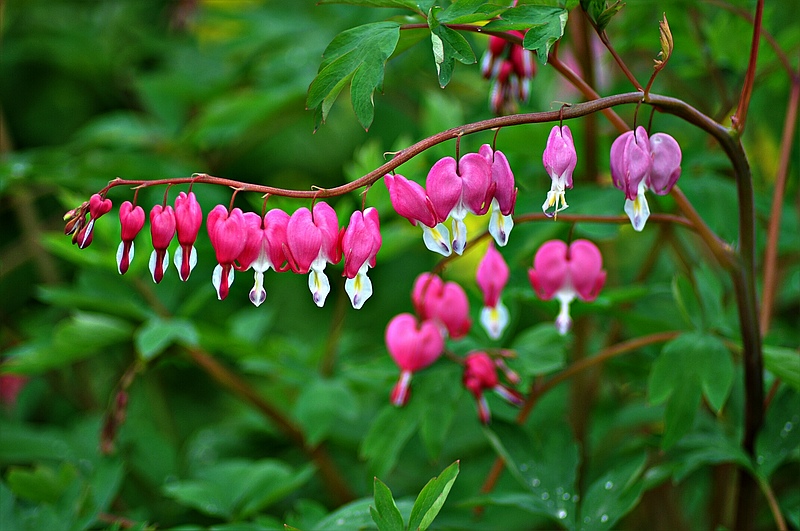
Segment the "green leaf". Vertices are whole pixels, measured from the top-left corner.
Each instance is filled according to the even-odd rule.
[[[363,128],[368,129],[374,117],[373,91],[382,87],[385,63],[394,51],[398,41],[400,24],[395,22],[378,22],[363,25],[345,31],[336,36],[328,46],[323,55],[324,59],[317,75],[310,85],[307,100],[307,107],[316,109],[321,106],[321,121],[325,121],[333,102],[347,81],[351,81],[351,97],[355,113]]]
[[[62,463],[57,470],[47,465],[39,464],[32,470],[16,467],[12,467],[8,472],[6,477],[9,487],[17,497],[24,498],[33,502],[55,504],[78,475],[76,470],[70,463]]]
[[[419,494],[412,509],[408,528],[411,530],[425,531],[427,529],[441,509],[459,472],[459,461],[456,461],[448,467],[437,477],[430,480],[425,486]]]
[[[358,402],[356,397],[346,384],[342,380],[328,379],[316,379],[303,387],[294,409],[294,415],[305,431],[309,444],[316,445],[326,437],[336,422],[343,418],[353,420],[358,414]]]
[[[432,48],[440,86],[444,88],[450,81],[456,60],[466,64],[474,64],[477,60],[470,44],[460,33],[445,26],[438,20],[437,14],[441,12],[441,8],[433,7],[430,12],[428,19],[428,24],[431,31]]]
[[[680,311],[686,322],[694,328],[700,330],[704,328],[704,321],[702,308],[690,279],[684,275],[676,275],[672,283],[672,287],[673,295]]]
[[[374,501],[374,497],[369,497],[353,501],[337,509],[315,524],[311,529],[320,530],[337,530],[348,531],[374,529],[374,523],[371,517],[371,513],[370,509]],[[411,507],[411,502],[406,500],[398,500],[396,504],[401,514],[408,514]]]
[[[437,459],[453,424],[453,419],[463,394],[463,388],[461,384],[461,368],[449,363],[441,367],[434,367],[415,377],[414,390],[414,401],[409,407],[414,407],[418,404],[436,404],[436,407],[421,407],[419,433],[430,459]]]
[[[379,531],[404,531],[404,524],[403,519],[396,505],[390,489],[376,477],[374,479],[374,495],[375,507],[370,506],[370,513],[374,522],[378,527]]]
[[[733,363],[725,345],[717,337],[697,332],[692,332],[684,334],[664,345],[661,354],[653,365],[648,384],[648,394],[651,403],[658,404],[668,401],[665,413],[665,432],[662,444],[664,448],[668,448],[691,429],[701,395],[705,395],[711,407],[719,413],[722,409],[732,388],[734,375]]]
[[[782,347],[763,345],[764,364],[767,369],[784,382],[794,388],[795,390],[800,391],[800,351]]]
[[[577,520],[580,530],[602,530],[614,528],[615,524],[634,507],[642,495],[644,488],[644,483],[641,478],[647,459],[646,453],[626,461],[603,474],[589,486],[580,508],[580,516]]]
[[[409,407],[398,408],[387,404],[373,422],[369,431],[363,441],[360,450],[360,456],[368,461],[370,468],[378,476],[384,476],[393,468],[397,461],[400,452],[419,425],[420,419],[418,412]]]
[[[522,332],[516,337],[511,347],[517,354],[517,361],[516,365],[519,369],[521,374],[528,376],[534,376],[546,374],[557,370],[563,367],[566,361],[566,352],[567,338],[559,334],[552,323],[541,323]]]
[[[504,12],[499,20],[492,21],[484,27],[485,30],[500,31],[518,30],[523,31],[527,30],[523,42],[523,48],[530,50],[535,50],[540,61],[545,65],[551,47],[563,36],[569,12],[564,8],[538,5],[521,5]]]
[[[600,31],[604,31],[607,26],[610,22],[614,15],[615,15],[623,8],[625,4],[621,0],[617,0],[614,4],[605,9],[596,17],[595,22],[597,26]]]
[[[194,508],[206,514],[230,519],[235,518],[245,518],[253,515],[297,489],[313,475],[314,470],[310,465],[297,471],[280,461],[268,459],[259,461],[230,460],[221,462],[204,468],[198,471],[196,479],[178,481],[164,486],[164,493],[183,504]]]
[[[186,346],[195,346],[198,342],[198,333],[191,321],[178,318],[170,318],[154,317],[145,323],[135,334],[135,343],[139,355],[143,360],[148,361],[160,354],[169,346],[176,343]]]
[[[460,0],[453,3],[437,15],[438,21],[443,24],[467,24],[488,21],[506,11],[509,8],[486,3],[484,0]]]
[[[756,463],[758,472],[765,478],[769,478],[792,453],[796,454],[800,448],[800,394],[794,389],[783,387],[773,399],[767,411],[763,428],[759,433],[756,442]]]
[[[576,484],[577,470],[580,460],[578,446],[567,428],[556,427],[531,434],[519,426],[494,421],[491,428],[484,428],[484,433],[499,456],[503,458],[509,471],[532,495],[525,509],[535,514],[544,515],[561,524],[567,524],[575,521],[576,505]]]

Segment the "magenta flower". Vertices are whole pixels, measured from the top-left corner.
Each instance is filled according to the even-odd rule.
[[[383,178],[389,191],[391,203],[396,212],[410,221],[412,225],[420,224],[423,231],[423,240],[428,250],[447,256],[451,255],[450,238],[449,230],[437,218],[435,209],[424,188],[416,182],[407,179],[401,175],[394,175],[388,174]]]
[[[509,278],[509,269],[505,261],[491,241],[486,252],[477,269],[476,281],[484,296],[484,306],[481,312],[480,321],[487,333],[491,339],[499,339],[509,322],[509,310],[501,303],[501,294]]]
[[[92,240],[94,224],[97,219],[111,210],[112,206],[111,200],[104,198],[98,194],[93,194],[90,199],[89,204],[90,220],[81,227],[77,234],[75,241],[80,249],[84,249],[90,245]]]
[[[327,263],[337,264],[341,258],[341,251],[338,244],[339,238],[338,220],[332,207],[324,202],[317,202],[313,208],[313,213],[304,207],[299,209],[292,214],[287,226],[287,257],[293,272],[302,274],[309,273],[309,287],[316,305],[322,307],[330,290],[330,283],[324,272]]]
[[[376,257],[382,243],[378,211],[371,206],[364,211],[355,211],[351,216],[349,223],[342,236],[341,247],[345,262],[344,275],[348,278],[345,282],[345,289],[351,301],[353,308],[360,309],[373,292],[371,280],[367,276],[368,269],[376,265]]]
[[[176,198],[174,210],[179,247],[175,250],[174,263],[182,281],[186,281],[197,262],[197,253],[194,246],[203,218],[202,210],[193,192],[180,192]]]
[[[471,352],[465,359],[465,366],[462,383],[465,387],[475,398],[477,403],[479,419],[484,424],[489,424],[491,419],[490,411],[484,395],[484,390],[492,390],[513,405],[520,406],[524,403],[522,396],[514,390],[500,383],[497,373],[495,363],[486,352]]]
[[[169,263],[168,247],[175,234],[176,226],[175,214],[172,206],[155,205],[151,210],[149,216],[150,220],[151,236],[152,242],[154,249],[151,254],[150,259],[149,266],[154,282],[158,283],[162,280]]]
[[[569,126],[555,126],[551,129],[543,155],[543,164],[552,181],[550,190],[541,208],[546,215],[549,208],[554,207],[553,214],[556,217],[558,212],[568,208],[565,196],[565,190],[573,188],[573,173],[577,163],[577,154]]]
[[[491,167],[485,157],[478,153],[469,153],[460,158],[458,164],[453,157],[445,157],[436,162],[429,172],[426,181],[426,188],[439,223],[451,216],[453,233],[452,248],[459,256],[463,253],[466,243],[466,226],[463,220],[468,213],[483,215],[488,211],[495,187],[492,182],[492,174]]]
[[[494,186],[494,194],[491,203],[491,210],[488,230],[499,246],[505,246],[514,224],[512,215],[515,207],[517,191],[514,176],[507,159],[501,151],[494,151],[489,144],[483,144],[478,152],[487,160],[491,168],[491,180]]]
[[[276,271],[285,271],[289,267],[284,265],[287,260],[284,250],[287,246],[287,227],[290,219],[288,214],[278,209],[271,209],[263,218],[259,215],[251,212],[243,214],[246,228],[246,239],[244,247],[237,259],[239,265],[236,269],[243,270],[254,269],[254,285],[249,294],[250,301],[256,306],[260,306],[266,299],[267,294],[263,284],[264,273],[271,267]]]
[[[451,339],[459,339],[467,335],[471,327],[471,320],[469,316],[469,305],[467,295],[461,286],[454,282],[443,282],[441,278],[429,273],[423,273],[417,277],[412,290],[412,301],[419,316],[424,320],[433,320],[441,326],[443,333],[447,333]]]
[[[413,373],[423,369],[435,362],[444,350],[444,340],[438,326],[430,321],[423,321],[419,323],[413,315],[406,313],[394,317],[389,323],[385,333],[385,340],[388,351],[401,371],[400,379],[394,387],[391,393],[391,403],[397,406],[405,405],[409,399],[411,377]]]
[[[116,257],[119,273],[122,274],[126,273],[134,256],[134,239],[144,226],[145,220],[145,215],[141,206],[133,206],[130,201],[124,201],[120,207],[119,215],[121,226],[121,242],[117,251]]]
[[[649,138],[644,128],[640,126],[634,131],[628,131],[619,136],[612,145],[610,163],[612,179],[615,186],[627,194],[624,210],[631,220],[633,227],[636,231],[642,231],[651,212],[644,193],[648,188],[659,195],[667,195],[680,177],[681,150],[675,138],[663,133],[657,133]]]
[[[247,238],[247,227],[243,213],[239,208],[233,208],[229,214],[226,206],[218,205],[209,212],[206,222],[209,237],[218,263],[212,274],[212,281],[218,296],[219,301],[225,299],[234,280],[234,263],[244,249]]]
[[[591,302],[596,298],[606,279],[606,273],[602,268],[602,256],[598,248],[590,241],[581,239],[573,242],[569,245],[559,240],[551,240],[543,244],[536,253],[533,264],[533,268],[528,271],[530,283],[538,296],[543,300],[550,300],[555,297],[560,301],[560,311],[556,320],[556,328],[563,335],[571,329],[572,322],[569,312],[569,305],[576,297],[586,302]]]
[[[680,176],[681,172],[681,163],[682,155],[680,147],[677,141],[669,135],[664,133],[656,133],[650,137],[650,146],[653,162],[649,177],[648,188],[658,195],[665,195],[669,193],[676,183]]]

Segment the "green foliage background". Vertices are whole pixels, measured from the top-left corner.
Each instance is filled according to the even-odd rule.
[[[554,303],[537,301],[526,279],[537,246],[550,238],[567,238],[571,226],[561,223],[518,224],[502,252],[512,271],[505,297],[513,323],[502,339],[493,343],[476,324],[482,297],[474,282],[478,251],[451,263],[443,275],[467,289],[476,323],[468,339],[449,345],[459,356],[474,348],[507,347],[519,352],[510,365],[524,378],[520,390],[620,341],[663,331],[682,332],[666,345],[648,345],[566,380],[542,396],[525,426],[514,425],[516,410],[490,396],[494,422],[488,429],[478,424],[472,399],[461,387],[459,367],[444,360],[415,376],[409,406],[395,410],[387,399],[398,372],[383,346],[384,328],[394,314],[412,310],[409,294],[414,278],[439,262],[422,244],[419,231],[394,213],[382,182],[370,189],[366,202],[380,209],[384,244],[371,275],[376,292],[360,312],[349,308],[338,266],[329,269],[333,290],[324,309],[315,308],[302,275],[267,273],[268,302],[254,309],[247,299],[250,273],[239,274],[226,301],[217,301],[210,279],[215,256],[202,228],[198,242],[199,264],[186,284],[171,271],[157,287],[147,272],[148,238],[140,235],[132,269],[118,276],[114,259],[120,233],[115,210],[97,223],[93,246],[79,252],[63,234],[62,215],[116,177],[139,179],[186,177],[195,172],[297,190],[340,185],[380,166],[388,153],[447,128],[489,117],[488,86],[476,65],[456,63],[448,87],[441,89],[426,30],[403,31],[375,101],[374,121],[365,133],[344,90],[319,128],[305,100],[328,43],[347,28],[400,16],[401,10],[342,5],[245,0],[11,0],[0,4],[0,326],[3,371],[28,378],[15,403],[0,414],[0,527],[4,529],[194,528],[235,529],[321,529],[369,527],[375,475],[389,486],[407,522],[416,496],[428,480],[459,459],[461,473],[433,529],[704,528],[727,521],[717,502],[737,473],[751,472],[771,486],[790,526],[800,527],[800,364],[798,360],[800,293],[798,146],[795,142],[778,246],[779,276],[773,323],[765,340],[767,388],[780,379],[753,462],[740,448],[743,392],[737,316],[731,283],[693,232],[652,223],[641,235],[626,225],[576,224],[573,235],[594,240],[603,251],[608,282],[596,304],[574,304],[575,332],[566,341],[553,333]],[[657,22],[666,11],[675,40],[675,53],[653,92],[676,96],[722,121],[733,113],[747,65],[752,25],[712,2],[665,1],[629,3],[606,28],[615,47],[641,81],[649,76],[659,46]],[[755,177],[759,257],[763,256],[790,84],[774,52],[763,42],[744,142]],[[711,139],[672,116],[656,114],[653,129],[671,133],[684,149],[682,188],[708,224],[726,241],[736,245],[736,192],[727,160]],[[571,123],[580,157],[569,213],[619,215],[623,196],[609,184],[608,150],[617,133],[600,115]],[[537,211],[550,184],[540,161],[550,124],[504,128],[496,140],[509,159],[519,186],[518,214]],[[548,66],[539,65],[525,112],[551,110],[582,97]],[[800,39],[790,2],[768,4],[763,25],[796,60]],[[108,453],[100,452],[102,427],[124,378],[131,378],[126,416]],[[595,77],[602,95],[632,90],[607,53],[599,49]],[[404,164],[398,172],[421,183],[433,162],[455,150],[449,141]],[[194,188],[205,211],[230,199],[230,191],[200,184]],[[490,495],[480,489],[498,454],[509,466]],[[354,194],[331,200],[343,224],[362,199]],[[462,138],[462,154],[493,140],[489,132]],[[566,61],[580,28],[571,20],[560,47]],[[138,202],[146,208],[163,200],[163,188],[142,190]],[[653,212],[673,212],[676,206],[669,196],[650,199]],[[268,205],[292,211],[308,202],[272,197]],[[261,198],[241,193],[236,205],[259,212]],[[480,61],[486,37],[464,34]],[[133,195],[117,187],[109,195],[116,206]],[[775,525],[764,501],[757,525]],[[340,484],[320,470],[323,451]],[[247,387],[220,383],[221,370]],[[632,124],[634,108],[617,109]],[[734,5],[752,12],[750,1]]]

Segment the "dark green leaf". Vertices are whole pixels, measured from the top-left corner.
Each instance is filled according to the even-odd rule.
[[[485,428],[484,432],[497,453],[505,460],[507,467],[514,477],[532,494],[529,505],[526,509],[533,513],[547,516],[556,522],[568,524],[576,520],[576,480],[577,468],[580,461],[578,447],[567,429],[554,429],[542,430],[532,435],[519,426],[495,422],[491,428]]]
[[[316,379],[303,387],[294,409],[294,414],[297,420],[304,428],[309,444],[316,445],[326,437],[336,422],[344,418],[351,420],[358,415],[358,403],[354,394],[343,381],[330,379]]]
[[[374,479],[374,497],[375,507],[370,506],[370,512],[373,520],[378,527],[379,531],[404,531],[404,525],[403,519],[396,505],[390,489],[376,477]]]
[[[793,453],[797,454],[800,444],[800,394],[794,389],[783,387],[773,399],[766,413],[764,426],[760,432],[756,441],[756,462],[758,471],[764,478],[769,478],[788,457]]]
[[[764,364],[767,369],[788,385],[792,386],[796,391],[800,391],[800,352],[794,349],[765,345],[763,347]]]
[[[176,343],[186,346],[195,346],[198,342],[198,334],[192,322],[181,318],[168,318],[154,317],[145,323],[135,334],[135,342],[139,356],[146,361],[153,359],[171,345]]]
[[[551,47],[563,36],[569,12],[564,8],[538,5],[521,5],[504,12],[499,20],[492,21],[485,26],[485,30],[502,31],[517,30],[526,32],[523,41],[523,47],[529,50],[535,50],[541,62],[545,65]]]
[[[408,528],[411,530],[425,531],[432,522],[441,509],[459,472],[459,462],[457,461],[448,467],[437,477],[430,480],[425,486],[419,494],[412,509]]]
[[[372,100],[374,91],[382,86],[385,62],[393,53],[399,38],[399,24],[394,22],[379,22],[360,26],[345,31],[336,36],[324,52],[324,59],[317,75],[310,85],[307,100],[307,107],[315,109],[322,105],[321,120],[324,122],[335,98],[349,79],[351,82],[351,97],[356,115],[363,128],[368,129],[373,119],[374,105]]]
[[[399,408],[387,405],[373,422],[360,447],[360,456],[367,460],[370,467],[378,476],[384,476],[393,468],[397,461],[400,452],[419,425],[420,420],[418,412],[414,411],[409,407]]]
[[[520,369],[521,375],[534,376],[546,374],[562,368],[565,364],[567,338],[559,334],[555,327],[552,323],[541,323],[519,334],[514,341],[511,347],[517,354],[516,366]]]
[[[633,508],[640,498],[644,489],[644,484],[640,476],[644,468],[647,458],[646,453],[641,455],[613,468],[602,475],[590,485],[581,505],[580,516],[577,521],[579,529],[592,530],[614,529],[615,524]]]
[[[443,24],[466,24],[487,21],[499,15],[509,8],[487,3],[484,0],[460,0],[453,3],[443,11],[437,14],[437,20]]]
[[[32,470],[16,467],[12,467],[8,472],[6,478],[9,486],[16,496],[38,503],[56,503],[70,484],[77,479],[77,472],[73,466],[67,463],[63,463],[57,470],[47,465],[39,465]]]

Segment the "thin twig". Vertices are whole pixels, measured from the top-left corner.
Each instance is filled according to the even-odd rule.
[[[756,11],[753,22],[754,29],[752,38],[749,62],[736,112],[732,119],[732,125],[735,131],[740,135],[743,133],[747,114],[753,89],[761,34],[764,0],[757,0]]]

